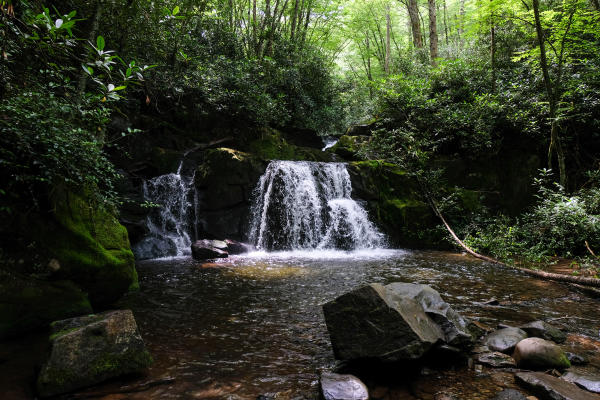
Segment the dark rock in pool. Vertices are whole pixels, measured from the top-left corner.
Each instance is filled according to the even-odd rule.
[[[51,347],[48,357],[42,367],[37,380],[37,388],[40,396],[45,397],[65,393],[101,382],[114,377],[141,371],[150,365],[152,360],[138,331],[134,317],[130,310],[120,310],[57,321],[52,324],[52,333],[50,337]]]
[[[575,385],[566,381],[541,372],[520,372],[514,375],[516,382],[524,388],[543,400],[598,400],[599,396],[581,389]]]
[[[527,400],[527,397],[521,392],[517,390],[513,389],[504,389],[493,398],[492,400]]]
[[[572,365],[583,365],[588,363],[588,360],[584,357],[570,352],[566,352],[565,354]]]
[[[218,258],[228,258],[227,246],[228,247],[226,242],[218,240],[209,240],[205,239],[203,240],[199,240],[193,243],[191,247],[192,257],[197,260],[202,260]]]
[[[542,338],[547,340],[551,340],[557,343],[561,343],[565,342],[567,335],[563,332],[557,328],[543,321],[538,320],[519,327],[519,328],[523,330],[531,337],[537,337]]]
[[[567,381],[575,384],[585,390],[596,393],[600,393],[600,376],[583,375],[570,371],[560,377]]]
[[[372,359],[382,361],[416,360],[424,355],[435,345],[444,341],[444,332],[425,312],[420,304],[401,291],[396,291],[392,285],[370,284],[343,295],[324,305],[323,310],[335,357],[340,360]]]
[[[527,333],[520,329],[516,328],[512,328],[504,328],[493,332],[486,336],[484,340],[484,344],[494,351],[498,351],[507,354],[512,352],[517,344],[519,342],[527,337]]]
[[[320,378],[322,395],[325,400],[369,400],[368,390],[364,383],[354,376],[322,372]]]
[[[562,349],[553,342],[535,337],[525,339],[519,342],[516,347],[513,356],[519,367],[531,369],[550,369],[555,368],[561,370],[570,367],[570,363]]]
[[[247,253],[254,250],[254,248],[252,245],[244,243],[229,239],[225,239],[225,244],[226,242],[227,247],[226,249],[229,255],[235,255]]]
[[[476,358],[476,361],[481,364],[484,364],[496,368],[507,368],[516,367],[516,363],[514,359],[510,356],[506,354],[499,352],[487,352],[479,354]]]

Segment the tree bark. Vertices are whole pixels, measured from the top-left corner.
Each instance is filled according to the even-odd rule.
[[[408,0],[407,6],[411,25],[411,29],[413,37],[413,41],[414,47],[419,49],[423,47],[419,17],[417,0]]]
[[[491,9],[490,20],[490,49],[491,65],[492,93],[496,93],[496,47],[495,28],[495,24],[494,13]],[[493,0],[490,0],[491,4]],[[493,7],[493,5],[490,6]]]
[[[443,19],[445,35],[445,43],[447,47],[449,44],[448,32],[447,15],[447,11],[446,0],[443,0]]]
[[[465,0],[460,0],[459,16],[458,27],[459,42],[462,47],[464,35],[464,29],[465,9]]]
[[[433,66],[437,66],[438,50],[438,41],[437,26],[436,5],[435,0],[428,0],[429,14],[429,35],[430,53],[431,63]]]

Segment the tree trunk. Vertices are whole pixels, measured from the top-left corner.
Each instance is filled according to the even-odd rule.
[[[491,67],[491,71],[492,77],[491,75],[492,85],[492,93],[496,93],[496,49],[495,28],[495,24],[494,13],[491,9],[490,20],[490,45]],[[490,0],[491,3],[494,0]]]
[[[437,26],[436,5],[435,0],[428,0],[429,12],[429,26],[430,48],[430,52],[431,64],[435,67],[437,64],[436,60],[438,57],[438,41]]]
[[[465,7],[465,0],[460,0],[459,17],[458,26],[458,30],[459,42],[462,46],[463,43],[464,31]]]
[[[448,32],[447,15],[447,11],[446,0],[443,0],[443,19],[445,35],[445,43],[447,47],[449,44]]]
[[[408,0],[407,6],[411,25],[411,29],[413,37],[413,41],[414,47],[419,49],[423,47],[423,43],[421,33],[417,0]]]
[[[386,6],[386,35],[385,58],[385,62],[384,67],[386,75],[390,75],[390,66],[391,44],[391,24],[390,7],[389,2]]]
[[[556,96],[553,83],[550,77],[546,54],[544,33],[541,24],[539,5],[539,0],[532,0],[535,21],[535,25],[538,42],[540,49],[540,67],[542,71],[544,84],[546,89],[549,105],[551,125],[551,134],[548,152],[548,163],[550,170],[552,167],[553,154],[556,153],[558,159],[559,173],[559,183],[566,189],[567,180],[566,173],[566,169],[564,153],[560,141],[558,130],[558,123],[556,118],[557,104],[557,96]]]
[[[290,42],[292,42],[293,44],[296,27],[298,13],[300,0],[295,0],[294,10],[293,10],[291,23],[290,36]]]

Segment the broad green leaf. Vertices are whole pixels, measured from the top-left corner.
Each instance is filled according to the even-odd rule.
[[[103,37],[102,36],[98,36],[97,39],[97,46],[98,50],[102,51],[104,49],[105,45],[105,41]]]
[[[180,11],[180,10],[179,6],[175,6],[172,12],[173,17],[174,16],[177,15]]]

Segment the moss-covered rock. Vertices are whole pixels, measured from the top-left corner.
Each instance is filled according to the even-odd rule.
[[[41,369],[37,382],[38,393],[43,397],[64,393],[95,384],[111,378],[144,370],[152,363],[152,358],[146,349],[138,330],[131,310],[120,310],[59,321],[52,324],[52,332],[50,337],[51,347],[48,357]]]
[[[85,314],[92,312],[92,308],[86,294],[71,281],[58,281],[50,282],[32,277],[26,276],[0,269],[0,339],[17,335],[21,333],[44,327],[54,320]]]
[[[439,229],[437,218],[423,199],[416,179],[394,164],[372,160],[348,163],[348,169],[352,180],[353,192],[358,198],[366,200],[371,217],[381,226],[393,243],[392,244],[411,247],[438,247],[444,243],[444,232]]]
[[[329,149],[329,151],[347,160],[358,160],[362,159],[359,154],[361,147],[365,145],[368,141],[370,137],[364,136],[358,136],[342,135],[338,140],[336,144]]]
[[[127,290],[137,288],[138,284],[133,253],[130,248],[127,231],[110,211],[88,200],[84,197],[64,190],[56,189],[51,197],[53,209],[50,221],[38,221],[34,234],[40,244],[48,254],[57,259],[60,267],[54,274],[54,278],[72,280],[88,294],[93,307],[107,305],[117,301]]]
[[[259,138],[249,143],[248,148],[248,152],[261,159],[266,160],[287,160],[310,161],[331,161],[331,155],[316,148],[296,146],[287,142],[280,131],[272,129],[265,129],[261,134]]]

